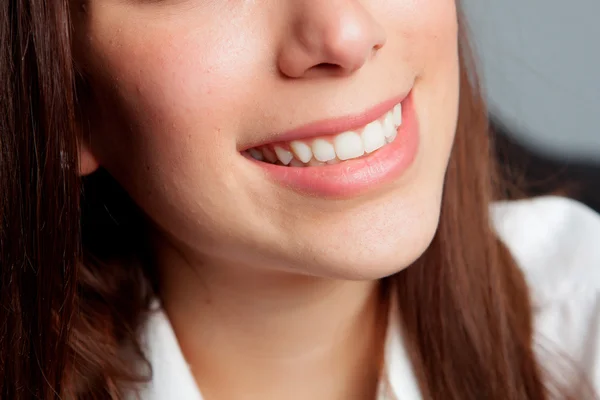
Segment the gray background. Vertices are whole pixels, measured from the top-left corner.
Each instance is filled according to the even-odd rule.
[[[575,159],[594,164],[600,164],[600,0],[462,0],[463,10],[466,14],[481,69],[484,86],[492,114],[498,117],[516,139],[537,152],[551,157]]]

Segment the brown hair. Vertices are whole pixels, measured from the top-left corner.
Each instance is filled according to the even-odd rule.
[[[134,205],[108,175],[102,171],[82,182],[78,176],[77,145],[82,118],[78,118],[76,94],[85,95],[85,87],[76,75],[70,47],[69,0],[11,0],[0,2],[0,311],[0,395],[1,399],[118,398],[120,389],[145,377],[131,371],[141,371],[131,363],[146,365],[137,342],[138,331],[147,315],[150,301],[157,288],[151,264],[142,257],[145,253],[143,237],[138,230],[143,225]],[[394,276],[404,333],[424,398],[444,400],[475,399],[499,400],[516,399],[544,400],[550,397],[533,354],[531,306],[524,278],[491,227],[487,208],[499,192],[490,151],[486,114],[463,30],[460,51],[462,67],[459,123],[447,174],[440,224],[433,243],[415,265]]]

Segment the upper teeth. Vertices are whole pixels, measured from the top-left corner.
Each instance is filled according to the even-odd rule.
[[[279,146],[275,146],[274,150],[278,159],[285,165],[287,165],[291,162],[293,158],[293,154],[289,151]]]
[[[367,153],[371,153],[394,140],[397,134],[397,129],[402,123],[402,106],[399,104],[377,120],[356,131],[346,131],[334,136],[317,138],[310,140],[295,140],[288,143],[281,143],[271,146],[267,145],[247,150],[249,155],[258,160],[263,161],[276,162],[275,158],[284,165],[300,166],[309,165],[320,165],[324,163],[333,164],[342,161],[360,157]]]

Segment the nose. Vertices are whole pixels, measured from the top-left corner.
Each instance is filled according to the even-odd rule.
[[[298,78],[328,75],[345,75],[350,74],[361,68],[386,42],[386,33],[384,29],[358,0],[295,0],[290,3],[290,24],[282,42],[278,58],[278,68],[283,75],[292,78]]]

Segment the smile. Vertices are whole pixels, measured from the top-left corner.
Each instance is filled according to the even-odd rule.
[[[320,166],[337,164],[343,161],[359,158],[380,149],[393,142],[397,136],[397,132],[402,123],[402,104],[398,103],[380,118],[356,130],[351,130],[334,135],[325,136],[306,140],[296,140],[284,143],[270,144],[248,149],[246,154],[256,160],[274,164],[295,167]]]
[[[360,115],[315,123],[281,135],[278,141],[262,144],[242,151],[242,155],[253,164],[267,173],[270,178],[287,187],[301,192],[324,197],[345,197],[358,195],[376,186],[396,178],[411,165],[417,153],[419,140],[418,125],[411,94],[401,98],[391,99]]]

